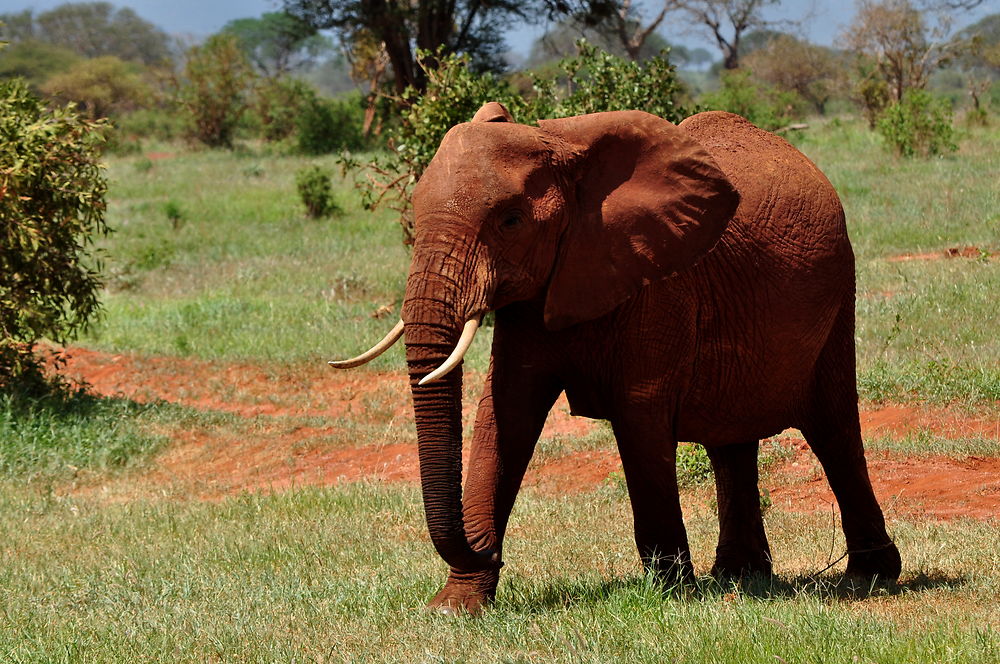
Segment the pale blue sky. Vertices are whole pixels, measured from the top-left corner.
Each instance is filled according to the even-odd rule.
[[[279,7],[281,3],[277,0],[112,0],[114,5],[131,7],[141,16],[169,32],[201,38],[218,30],[231,19],[256,16]],[[805,19],[803,32],[811,41],[826,45],[834,45],[842,29],[849,23],[854,12],[853,0],[785,0],[776,8],[768,8],[767,17],[797,20]],[[671,41],[693,47],[702,46],[707,48],[718,58],[715,45],[700,34],[692,34],[687,26],[669,25],[661,28],[661,32]],[[507,40],[513,50],[525,56],[534,39],[544,32],[545,26],[523,26],[509,34]],[[18,11],[31,7],[38,11],[43,11],[64,3],[67,0],[0,0],[0,13]],[[955,16],[955,27],[967,25],[990,13],[1000,12],[1000,0],[989,0],[972,12],[963,12]],[[645,0],[638,4],[652,8],[659,4],[654,0]]]

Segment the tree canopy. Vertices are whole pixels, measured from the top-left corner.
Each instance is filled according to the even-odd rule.
[[[17,13],[0,15],[0,21],[5,24],[0,34],[12,44],[31,39],[65,48],[81,56],[89,58],[112,55],[124,60],[155,64],[168,60],[171,55],[170,38],[163,30],[140,17],[130,8],[115,8],[110,2],[84,2],[63,4],[36,15],[30,9]]]
[[[610,15],[620,3],[616,0],[411,0],[283,0],[284,10],[318,29],[338,28],[344,36],[345,44],[349,49],[356,38],[373,39],[384,46],[386,57],[392,70],[396,92],[401,95],[409,85],[420,92],[425,89],[427,81],[425,70],[416,63],[416,51],[423,50],[438,54],[461,53],[469,56],[469,65],[478,71],[499,71],[505,68],[502,56],[506,47],[502,34],[516,21],[542,17],[572,16],[591,24]]]
[[[224,26],[222,32],[234,35],[250,60],[259,71],[268,77],[276,77],[313,64],[317,56],[330,49],[330,41],[302,18],[282,12],[268,12],[257,18],[242,18],[231,21]]]

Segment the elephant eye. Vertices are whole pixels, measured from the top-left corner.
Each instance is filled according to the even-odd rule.
[[[523,222],[523,216],[520,212],[512,211],[504,216],[501,220],[499,225],[502,230],[511,230],[520,226]]]

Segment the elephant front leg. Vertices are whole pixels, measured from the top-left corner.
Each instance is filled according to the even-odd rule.
[[[679,499],[676,470],[676,455],[677,443],[671,439],[665,428],[639,425],[631,426],[615,424],[614,429],[618,444],[633,512],[635,540],[644,567],[660,576],[666,583],[687,582],[693,578],[693,567]]]
[[[552,381],[497,367],[491,363],[484,394],[479,404],[472,442],[470,461],[463,498],[463,507],[466,535],[474,551],[493,550],[502,553],[503,540],[509,517],[528,464],[548,413],[560,391],[559,387]],[[451,567],[446,585],[429,603],[429,607],[441,613],[450,615],[464,613],[475,615],[494,599],[499,579],[499,568],[470,572]]]

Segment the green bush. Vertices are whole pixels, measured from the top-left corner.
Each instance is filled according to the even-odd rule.
[[[334,199],[331,178],[332,172],[315,165],[302,169],[296,173],[296,184],[298,192],[309,217],[316,219],[340,213],[340,209]]]
[[[261,137],[269,141],[281,141],[296,132],[298,119],[308,106],[316,101],[315,91],[306,83],[296,78],[284,77],[286,78],[268,78],[260,80],[254,90],[253,110],[259,124]]]
[[[701,105],[710,110],[723,110],[741,115],[762,129],[771,131],[786,126],[793,121],[804,116],[806,105],[803,99],[796,93],[771,86],[754,80],[749,71],[738,69],[723,72],[721,76],[721,86],[717,91],[704,95],[700,101]]]
[[[193,47],[188,51],[182,84],[179,91],[178,99],[187,116],[189,136],[211,147],[231,147],[235,131],[239,125],[249,104],[249,88],[253,78],[251,66],[235,38],[230,35],[218,34],[209,38],[203,45]]]
[[[125,62],[114,56],[104,56],[76,62],[66,71],[49,78],[41,87],[44,94],[62,104],[74,102],[81,111],[93,118],[112,117],[147,105],[154,96],[153,90],[144,80],[137,65]]]
[[[504,104],[518,122],[530,124],[544,118],[556,118],[603,111],[642,109],[675,122],[685,118],[689,111],[678,103],[684,91],[673,66],[665,56],[651,58],[640,64],[607,53],[584,42],[578,42],[579,56],[560,61],[550,77],[533,76],[534,95],[527,100],[506,81],[488,73],[476,73],[469,65],[468,56],[439,53],[433,57],[436,67],[425,66],[432,54],[420,52],[420,62],[428,81],[426,90],[422,95],[410,88],[405,95],[413,101],[403,113],[401,125],[390,134],[389,142],[392,153],[362,164],[347,156],[340,162],[345,169],[362,173],[358,181],[364,205],[370,210],[384,204],[399,212],[405,244],[411,244],[413,231],[409,207],[411,189],[432,159],[447,131],[456,124],[469,121],[484,102],[495,101]]]
[[[121,142],[130,141],[135,142],[143,139],[152,140],[168,141],[176,139],[184,133],[185,127],[184,119],[171,109],[159,108],[137,110],[120,116],[114,119],[115,131]]]
[[[903,157],[929,156],[945,152],[957,150],[950,107],[944,101],[936,99],[925,90],[908,90],[901,101],[888,106],[877,121],[877,129],[887,144]]]
[[[91,248],[93,238],[107,234],[105,220],[107,184],[98,161],[100,147],[107,125],[82,118],[70,108],[49,109],[29,92],[22,80],[0,81],[0,257],[0,386],[41,381],[40,359],[36,353],[36,344],[42,337],[61,344],[73,338],[99,310],[98,294],[103,284],[98,271],[100,264]]]
[[[297,118],[296,142],[298,150],[303,153],[312,155],[325,154],[342,150],[360,149],[365,144],[362,132],[363,116],[359,99],[355,94],[341,99],[322,99],[314,96],[303,104]]]

